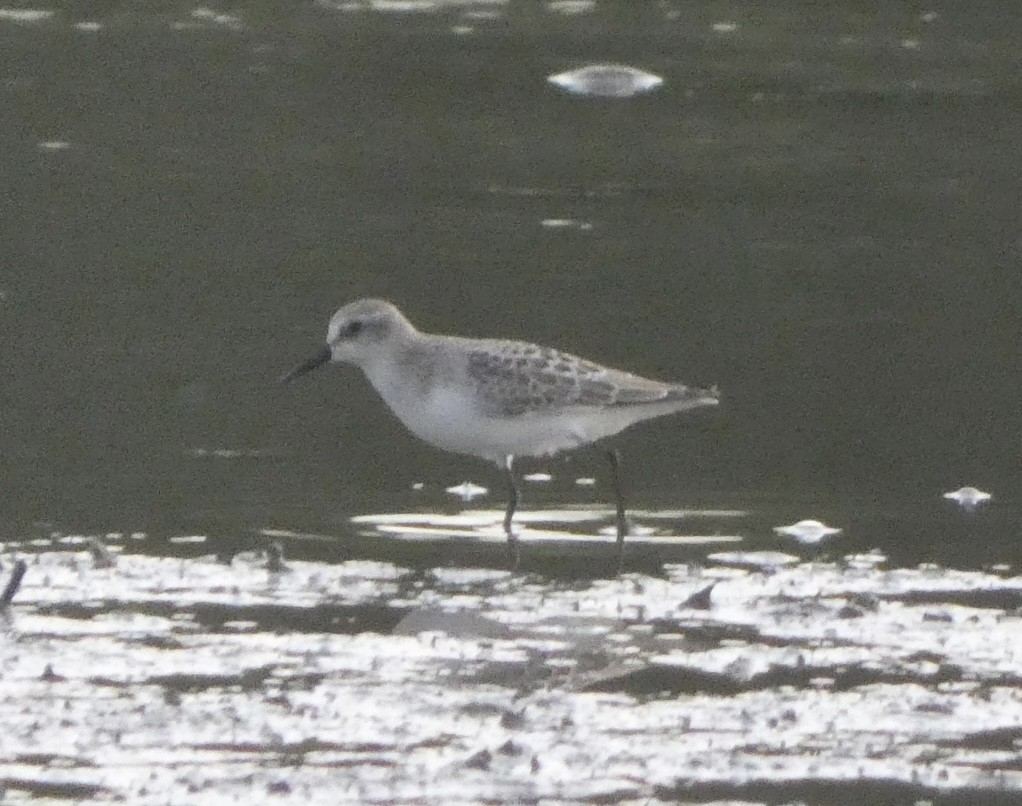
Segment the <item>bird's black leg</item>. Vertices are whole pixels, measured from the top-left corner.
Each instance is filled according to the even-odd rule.
[[[520,561],[520,549],[518,541],[512,530],[512,518],[517,507],[519,495],[513,469],[513,454],[505,456],[504,467],[508,490],[508,503],[503,522],[504,531],[507,537],[509,557],[513,571],[517,571]]]
[[[615,498],[617,535],[618,565],[619,574],[623,568],[624,550],[624,539],[628,533],[628,528],[619,474],[620,454],[615,448],[607,452],[609,462],[611,470],[611,480]]]

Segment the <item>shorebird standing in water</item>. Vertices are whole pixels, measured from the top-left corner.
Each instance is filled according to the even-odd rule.
[[[553,349],[519,341],[465,338],[419,332],[392,303],[376,299],[362,299],[343,306],[330,319],[325,347],[280,378],[285,383],[328,362],[358,365],[397,418],[416,436],[441,449],[488,459],[504,469],[508,485],[508,503],[503,522],[514,567],[518,566],[519,548],[511,523],[519,499],[513,464],[518,456],[544,456],[589,445],[644,420],[718,403],[718,391],[651,380],[599,365]],[[627,524],[619,476],[618,452],[608,450],[616,510],[618,562],[621,567]]]

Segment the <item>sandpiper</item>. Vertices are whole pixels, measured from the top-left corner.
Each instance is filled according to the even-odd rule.
[[[328,362],[353,364],[359,367],[395,415],[414,435],[443,450],[485,458],[503,468],[508,483],[508,503],[503,522],[514,567],[520,555],[511,522],[519,499],[513,464],[516,457],[549,455],[589,445],[644,420],[719,403],[717,388],[702,389],[680,384],[655,381],[593,363],[554,349],[520,341],[466,338],[419,332],[392,303],[377,299],[362,299],[341,307],[330,320],[325,346],[280,378],[285,383]],[[619,457],[615,450],[608,450],[616,509],[618,561],[620,568],[627,525],[618,471]]]

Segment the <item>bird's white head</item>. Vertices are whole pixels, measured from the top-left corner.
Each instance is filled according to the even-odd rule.
[[[414,328],[397,307],[386,301],[378,299],[363,299],[348,304],[338,310],[331,319],[328,328],[326,345],[330,349],[332,362],[346,362],[362,366],[380,353],[387,352],[404,337],[414,333]]]
[[[329,323],[326,343],[317,354],[295,367],[280,379],[285,383],[328,362],[354,364],[364,369],[378,358],[389,355],[404,338],[415,333],[414,328],[394,304],[378,299],[361,299],[345,305],[334,314]]]

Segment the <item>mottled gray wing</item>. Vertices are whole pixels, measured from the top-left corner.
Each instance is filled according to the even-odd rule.
[[[468,371],[488,409],[495,414],[503,416],[516,416],[531,412],[552,412],[568,406],[604,407],[646,403],[672,399],[673,394],[686,388],[657,382],[605,367],[553,349],[525,343],[511,342],[495,342],[490,345],[471,350],[468,359]]]

